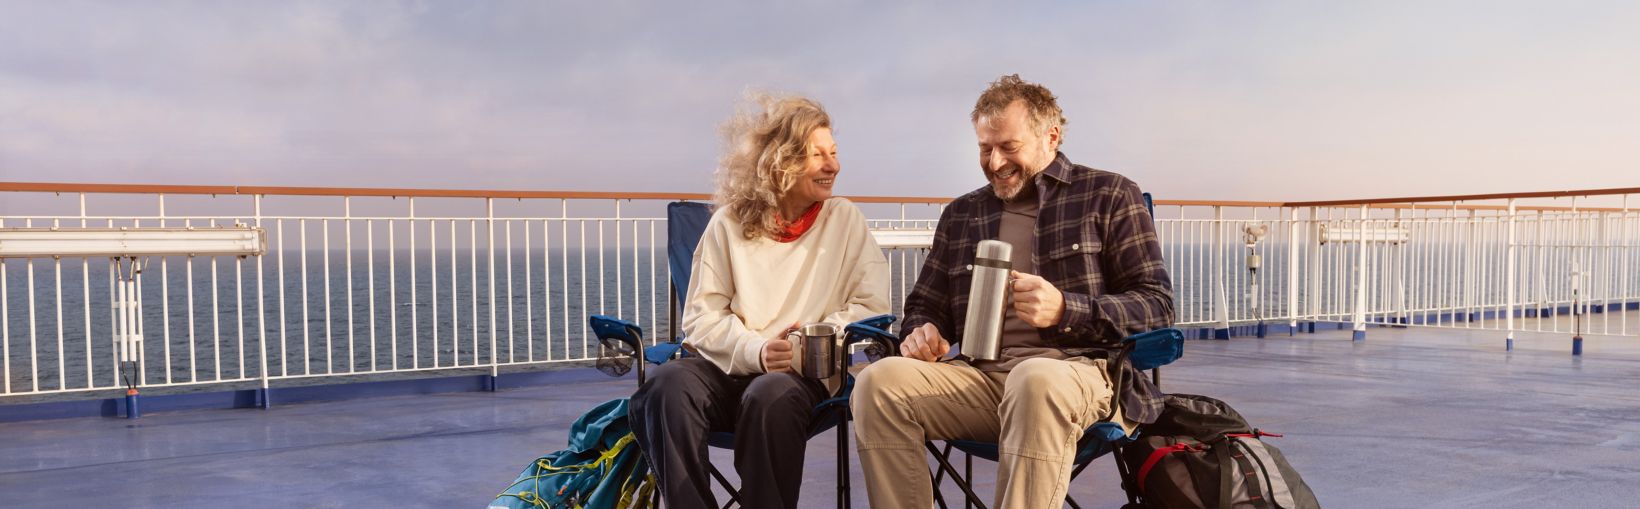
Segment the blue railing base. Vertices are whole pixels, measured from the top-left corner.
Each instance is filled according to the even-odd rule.
[[[149,413],[216,408],[265,408],[271,405],[271,392],[279,392],[282,404],[441,393],[474,392],[486,389],[482,379],[493,375],[463,375],[303,386],[274,387],[265,392],[258,388],[175,394],[147,394],[141,403]],[[0,405],[0,423],[9,422],[90,417],[124,417],[133,400],[107,393],[99,398]],[[609,377],[595,369],[565,366],[559,369],[503,373],[492,382],[497,389],[571,383],[581,383],[621,379]]]

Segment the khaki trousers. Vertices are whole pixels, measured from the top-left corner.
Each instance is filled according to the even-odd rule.
[[[931,478],[924,446],[925,441],[956,439],[996,442],[1000,445],[995,509],[1059,508],[1066,496],[1077,443],[1083,432],[1110,409],[1113,392],[1102,360],[1036,358],[1022,361],[1010,373],[985,373],[961,361],[935,363],[894,356],[872,363],[859,377],[851,398],[858,446],[872,508],[879,509],[906,508],[927,509],[933,505]]]

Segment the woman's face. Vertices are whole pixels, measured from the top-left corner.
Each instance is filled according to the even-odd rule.
[[[807,151],[803,160],[803,170],[785,196],[785,201],[796,206],[805,207],[815,202],[822,201],[832,196],[832,188],[836,176],[840,171],[840,165],[837,156],[837,148],[830,129],[822,127],[812,131],[808,138],[806,146]]]

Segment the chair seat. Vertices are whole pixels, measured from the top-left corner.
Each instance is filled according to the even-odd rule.
[[[827,399],[815,407],[813,415],[810,420],[808,430],[808,437],[812,438],[837,426],[843,420],[843,411],[848,406],[848,398],[844,396]],[[708,446],[724,449],[734,449],[734,432],[710,432],[707,437]]]
[[[1120,425],[1112,422],[1099,422],[1085,431],[1079,446],[1074,463],[1080,465],[1111,452],[1113,442],[1125,442],[1134,438],[1125,435]],[[999,446],[995,443],[961,440],[946,441],[955,448],[971,456],[997,462],[999,456]]]

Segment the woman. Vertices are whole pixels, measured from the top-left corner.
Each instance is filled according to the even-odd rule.
[[[742,507],[796,508],[808,428],[813,409],[839,386],[841,374],[827,381],[805,378],[798,374],[799,348],[783,337],[796,324],[823,321],[839,326],[889,311],[887,261],[871,237],[862,213],[847,200],[831,196],[840,169],[829,116],[817,102],[800,97],[759,97],[725,126],[727,147],[718,171],[717,207],[697,248],[682,321],[684,347],[694,355],[661,364],[632,398],[630,416],[636,437],[660,478],[662,495],[670,508],[718,507],[711,491],[706,436],[710,431],[733,431]]]

